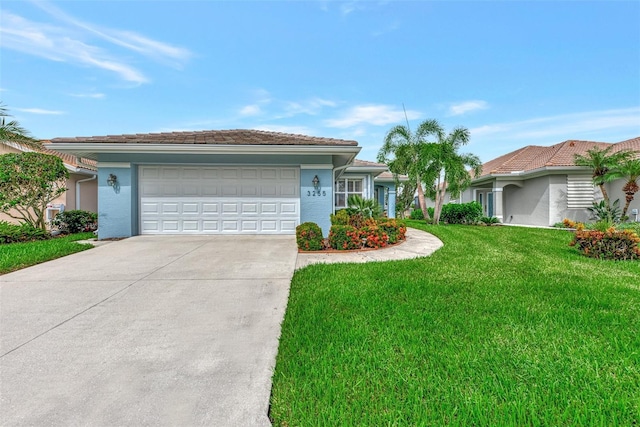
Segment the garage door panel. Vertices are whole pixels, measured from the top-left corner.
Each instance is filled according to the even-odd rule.
[[[293,220],[282,220],[280,223],[281,230],[282,232],[286,232],[295,233],[295,232],[297,225],[297,221]]]
[[[201,170],[200,168],[192,167],[184,167],[182,170],[182,178],[185,179],[198,179],[200,178]]]
[[[217,215],[220,211],[219,207],[219,203],[206,202],[202,202],[202,210],[203,214],[208,215]]]
[[[286,180],[297,180],[298,178],[298,169],[296,168],[281,168],[280,171],[280,175],[281,179]]]
[[[277,170],[276,168],[263,168],[261,171],[261,179],[266,180],[272,180],[277,179],[278,175]]]
[[[288,185],[284,185],[280,186],[280,196],[283,197],[297,197],[298,195],[298,190],[299,186],[296,184],[290,184]]]
[[[251,184],[247,185],[243,185],[242,188],[241,195],[244,197],[254,197],[259,195],[259,190],[257,185],[255,184]]]
[[[143,234],[179,233],[196,234],[261,234],[293,234],[299,221],[299,174],[297,168],[257,167],[145,166],[140,166],[140,227]],[[288,182],[283,176],[291,178]]]
[[[175,167],[163,167],[159,170],[161,170],[161,174],[160,175],[162,179],[167,180],[175,180],[179,178],[180,178],[180,176],[181,168]]]
[[[283,203],[280,205],[281,209],[281,214],[296,215],[298,214],[297,204],[295,203]]]
[[[182,205],[182,213],[185,214],[199,214],[200,212],[200,204],[196,202],[184,202]]]
[[[236,184],[230,183],[232,184],[223,184],[222,189],[222,196],[228,197],[237,196],[239,195],[239,189]]]
[[[202,223],[202,231],[205,233],[219,232],[219,221],[215,220],[203,220]]]
[[[223,215],[228,214],[237,214],[239,211],[239,207],[237,202],[223,202],[222,205],[222,213]]]
[[[205,184],[201,186],[202,190],[202,196],[210,196],[214,197],[219,195],[219,190],[217,185],[213,184]]]

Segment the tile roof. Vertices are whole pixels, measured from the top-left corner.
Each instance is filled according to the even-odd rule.
[[[624,150],[640,151],[640,137],[613,144],[603,142],[572,140],[568,140],[561,143],[546,147],[530,145],[506,154],[483,164],[482,176],[488,176],[494,174],[507,174],[513,172],[527,172],[546,167],[575,166],[574,161],[575,154],[584,154],[589,150],[595,147],[602,148],[613,147],[612,152]]]
[[[71,166],[77,168],[82,168],[93,171],[97,171],[97,162],[93,160],[85,158],[78,157],[71,154],[61,152],[44,148],[36,150],[39,152],[46,154],[54,155],[60,158],[66,165]],[[35,151],[18,143],[12,142],[6,142],[15,148],[21,151]],[[43,143],[47,143],[50,141],[40,141]]]
[[[380,163],[356,159],[355,159],[353,163],[354,168],[355,167],[374,167],[387,168],[387,165]]]
[[[54,144],[59,143],[94,143],[117,144],[197,144],[240,145],[307,145],[330,146],[357,146],[357,141],[292,134],[255,130],[208,130],[204,131],[171,132],[138,134],[59,138],[54,138],[50,142]]]

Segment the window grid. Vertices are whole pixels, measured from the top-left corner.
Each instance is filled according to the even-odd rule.
[[[363,179],[361,178],[356,179],[352,178],[344,178],[336,181],[334,195],[335,193],[335,208],[346,208],[346,202],[350,196],[356,194],[364,198],[363,189]]]

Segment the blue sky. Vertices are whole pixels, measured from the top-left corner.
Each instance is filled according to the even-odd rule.
[[[363,148],[359,158],[373,161],[389,128],[405,122],[404,104],[412,130],[424,119],[437,119],[448,131],[459,125],[471,130],[471,143],[462,151],[473,152],[485,161],[528,144],[550,145],[570,138],[614,142],[640,136],[640,1],[218,1],[3,1],[0,7],[0,98],[19,122],[38,138],[215,129],[259,129],[357,140]]]

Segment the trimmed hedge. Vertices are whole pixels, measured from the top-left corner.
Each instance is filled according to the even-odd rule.
[[[410,219],[415,220],[422,220],[424,219],[424,215],[421,209],[415,209],[411,211],[410,215]]]
[[[329,246],[334,249],[343,250],[359,249],[362,247],[361,234],[358,229],[350,225],[333,225],[330,230],[329,237]]]
[[[316,224],[312,222],[306,222],[296,227],[296,238],[298,249],[305,251],[316,251],[324,248],[324,240],[321,228]]]
[[[451,224],[472,224],[477,222],[482,216],[482,206],[477,201],[471,201],[473,202],[459,204],[451,203],[443,205],[440,217],[441,221]]]

